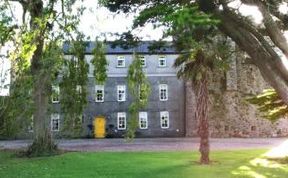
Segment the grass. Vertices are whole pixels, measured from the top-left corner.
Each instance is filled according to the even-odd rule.
[[[197,152],[102,152],[88,153],[72,152],[52,157],[30,158],[18,158],[11,152],[0,151],[0,178],[89,178],[176,178],[251,178],[284,178],[288,177],[288,165],[262,158],[261,155],[268,150],[238,150],[236,151],[216,151],[212,152],[211,157],[214,161],[212,165],[202,166],[196,162],[199,156]]]

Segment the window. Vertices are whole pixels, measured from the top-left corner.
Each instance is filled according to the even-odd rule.
[[[148,121],[147,112],[140,112],[139,115],[139,128],[142,129],[147,129],[148,127]]]
[[[141,84],[139,87],[139,99],[141,102],[144,98],[144,95],[145,89]]]
[[[80,94],[82,93],[82,86],[81,85],[77,85],[76,88],[77,93]]]
[[[145,56],[141,56],[140,58],[141,62],[141,66],[144,67],[146,67],[146,60]]]
[[[33,127],[34,129],[33,125],[34,127],[34,116],[32,115],[30,119],[30,122],[28,126],[28,132],[33,132]]]
[[[76,127],[82,126],[80,125],[82,124],[84,119],[83,120],[84,116],[81,114],[77,116],[76,116],[74,120],[73,118],[73,127],[77,126]]]
[[[160,113],[160,120],[161,128],[169,128],[169,115],[168,111],[163,111],[161,112]]]
[[[118,130],[125,130],[126,128],[126,113],[124,112],[119,112],[121,113],[117,113],[117,120]]]
[[[117,59],[117,67],[125,67],[125,57],[123,56],[118,56]]]
[[[60,125],[60,115],[58,114],[52,114],[51,117],[51,131],[59,131]]]
[[[160,84],[159,87],[159,95],[160,101],[167,101],[168,99],[168,85],[164,84]]]
[[[166,57],[164,56],[160,56],[159,59],[159,67],[166,67]]]
[[[126,92],[125,94],[126,90],[126,86],[124,85],[118,85],[117,88],[117,99],[120,103],[121,102],[126,100]]]
[[[52,103],[59,103],[60,90],[59,86],[55,85],[53,85],[52,88],[52,97],[51,95],[52,99]]]
[[[96,95],[95,100],[97,102],[104,102],[104,85],[96,85],[95,87],[95,91]]]
[[[79,61],[77,57],[75,56],[74,56],[71,58],[71,62],[74,64],[75,68],[79,68]]]

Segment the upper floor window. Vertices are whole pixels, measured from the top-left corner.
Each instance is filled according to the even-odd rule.
[[[161,128],[169,128],[169,115],[168,111],[163,111],[161,112],[160,113],[160,122]]]
[[[80,94],[82,93],[82,86],[81,85],[77,85],[76,88],[77,93]]]
[[[117,124],[118,130],[125,130],[126,128],[126,113],[124,112],[121,112],[117,113]]]
[[[148,121],[147,112],[139,112],[139,128],[142,129],[147,129],[148,127]]]
[[[159,62],[159,67],[166,67],[166,57],[164,56],[159,56],[159,60],[158,58]]]
[[[160,101],[167,101],[168,99],[168,85],[166,84],[160,84],[159,87],[159,95]]]
[[[141,64],[142,67],[146,67],[146,60],[145,56],[140,56]]]
[[[104,85],[96,85],[95,87],[95,91],[96,95],[95,100],[97,102],[104,102]]]
[[[124,101],[126,101],[126,86],[124,85],[118,85],[117,88],[117,99],[119,102]]]
[[[118,56],[117,59],[117,67],[125,67],[125,57],[123,56]]]
[[[53,85],[52,88],[52,96],[51,97],[52,103],[59,103],[60,101],[59,96],[60,98],[60,89],[58,85]]]
[[[142,88],[140,84],[139,89],[139,98],[141,102],[144,98],[144,93],[145,91],[143,87]]]
[[[58,114],[51,114],[51,131],[59,131],[60,129],[60,115]]]

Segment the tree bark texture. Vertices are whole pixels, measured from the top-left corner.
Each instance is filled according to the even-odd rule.
[[[28,152],[29,155],[38,155],[49,154],[55,150],[56,146],[53,141],[51,135],[48,118],[49,90],[51,86],[49,82],[50,80],[50,74],[44,71],[46,71],[43,65],[43,61],[44,39],[45,33],[47,29],[45,28],[40,30],[34,38],[34,42],[36,43],[36,49],[32,57],[31,64],[31,72],[34,80],[33,85],[33,99],[35,107],[33,116],[34,128],[34,139],[32,145],[29,147]],[[30,23],[31,30],[34,31],[39,30],[39,24],[37,24],[36,19],[41,19],[44,13],[43,4],[42,0],[36,0],[32,1],[27,1],[28,9],[30,13],[31,18]]]
[[[195,115],[196,119],[198,122],[198,134],[200,138],[200,145],[199,150],[201,154],[200,161],[201,164],[208,164],[210,163],[209,154],[210,150],[209,137],[209,132],[208,111],[208,95],[207,78],[207,74],[204,74],[200,80],[196,81],[194,85],[196,89],[196,108]]]

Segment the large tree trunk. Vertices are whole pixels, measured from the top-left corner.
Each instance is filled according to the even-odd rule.
[[[56,144],[54,144],[49,127],[49,119],[47,111],[48,111],[48,101],[49,97],[48,93],[49,89],[49,82],[47,82],[47,77],[43,76],[40,76],[38,80],[36,80],[34,84],[33,99],[35,105],[35,109],[33,117],[34,119],[34,137],[32,145],[29,146],[27,153],[28,156],[32,156],[47,155],[53,154],[56,150],[57,149]]]
[[[50,87],[50,74],[46,71],[50,71],[45,68],[42,57],[44,48],[44,39],[45,33],[47,29],[39,29],[39,24],[37,23],[37,19],[41,19],[44,13],[43,10],[43,2],[40,0],[35,0],[33,1],[28,1],[28,5],[31,18],[30,25],[32,31],[40,30],[34,38],[36,45],[36,49],[32,57],[31,64],[31,71],[33,78],[34,82],[33,91],[33,98],[35,109],[33,116],[34,120],[34,139],[32,144],[29,148],[27,154],[30,155],[44,155],[53,153],[56,149],[56,145],[54,143],[52,139],[51,134],[48,123],[50,123],[48,119],[48,107],[49,101],[48,103]]]
[[[199,150],[201,154],[200,161],[201,164],[208,164],[210,163],[209,154],[210,150],[209,139],[209,133],[208,112],[208,97],[207,78],[207,74],[204,74],[200,80],[195,82],[194,87],[195,85],[196,91],[196,110],[195,115],[199,125],[198,126],[198,134],[200,138],[200,145]]]

